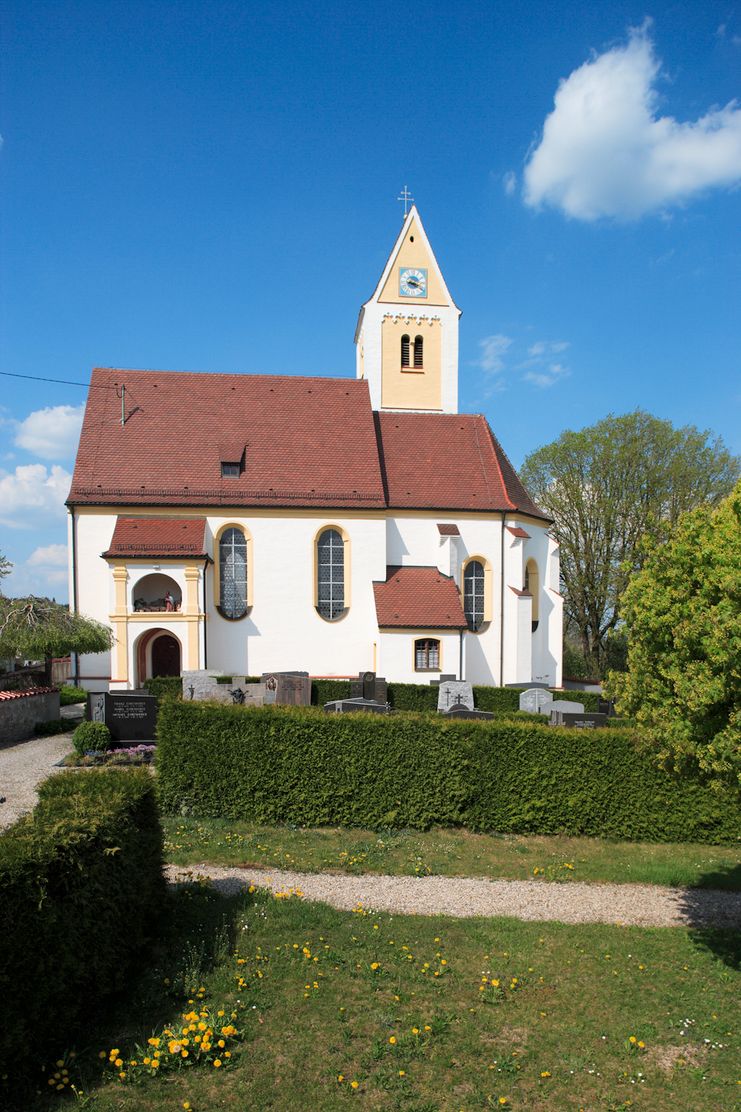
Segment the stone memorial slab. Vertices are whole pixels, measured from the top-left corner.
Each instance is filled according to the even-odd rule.
[[[603,728],[607,726],[607,715],[598,713],[570,713],[560,712],[558,721],[551,720],[551,725],[559,725],[568,728],[586,729]]]
[[[551,693],[540,688],[530,688],[520,694],[519,703],[519,710],[537,714],[549,715],[554,701]]]
[[[472,686],[468,681],[451,680],[440,683],[438,695],[438,711],[447,712],[453,705],[461,704],[470,711],[474,709]]]
[[[217,671],[193,670],[182,673],[183,697],[184,701],[213,701],[228,704],[233,704],[259,706],[263,704],[264,687],[262,683],[246,684],[244,676],[236,675],[228,677],[228,682],[219,682],[223,677]]]
[[[308,706],[311,702],[311,683],[307,672],[297,672],[279,672],[263,673],[262,680],[265,686],[265,692],[264,703],[271,704],[302,706]]]
[[[561,700],[554,700],[551,706],[551,715],[563,713],[576,713],[583,714],[585,709],[584,705],[575,701]]]
[[[145,692],[113,692],[104,694],[104,721],[111,733],[111,737],[114,742],[151,741],[155,736],[157,713],[157,699]]]
[[[358,678],[350,681],[350,699],[360,698],[383,704],[387,702],[388,694],[388,685],[385,678],[379,677],[373,672],[359,673]]]
[[[487,712],[482,710],[470,709],[462,703],[456,703],[444,712],[445,717],[454,718],[489,720],[495,718],[494,712]]]
[[[345,713],[360,712],[382,714],[391,714],[391,709],[388,703],[383,704],[375,701],[367,700],[360,698],[352,699],[336,700],[324,704],[324,711],[328,713]]]

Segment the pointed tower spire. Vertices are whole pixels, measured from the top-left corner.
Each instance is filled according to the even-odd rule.
[[[372,296],[361,308],[355,337],[357,377],[368,379],[373,409],[410,410],[455,413],[457,409],[458,379],[458,324],[460,313],[450,294],[407,186],[398,200],[405,202],[405,215],[402,227]]]

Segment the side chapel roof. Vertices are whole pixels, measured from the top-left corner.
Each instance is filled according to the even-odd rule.
[[[387,579],[383,582],[373,581],[378,628],[453,629],[464,629],[467,624],[461,603],[461,599],[454,579],[441,573],[437,567],[421,566],[389,566],[387,570]]]

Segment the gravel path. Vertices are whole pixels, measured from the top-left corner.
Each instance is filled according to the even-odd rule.
[[[605,923],[638,926],[741,927],[741,893],[701,889],[674,889],[638,884],[591,884],[477,879],[473,878],[319,874],[201,865],[186,867],[168,865],[165,872],[170,883],[186,882],[196,876],[206,877],[225,895],[234,895],[251,884],[275,892],[298,888],[306,899],[325,902],[338,909],[351,910],[356,907],[396,913],[466,917],[503,916],[534,921],[558,921],[566,923]]]
[[[24,813],[32,810],[36,803],[36,789],[39,783],[51,774],[60,770],[53,766],[71,751],[71,735],[67,733],[48,737],[34,738],[0,747],[0,797],[6,797],[4,802],[0,804],[0,829],[9,826]]]

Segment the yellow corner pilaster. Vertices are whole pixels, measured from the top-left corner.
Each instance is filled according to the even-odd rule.
[[[199,609],[198,589],[200,580],[200,570],[198,566],[192,565],[186,565],[184,572],[184,576],[186,583],[186,594],[184,612],[190,615],[198,615]]]
[[[128,624],[126,614],[122,616],[117,615],[112,618],[112,626],[115,643],[114,648],[115,667],[111,682],[128,682],[129,673],[128,666]]]
[[[124,566],[118,565],[112,567],[115,594],[114,611],[115,615],[125,615],[128,609],[127,604],[127,585],[129,576],[128,569]]]

